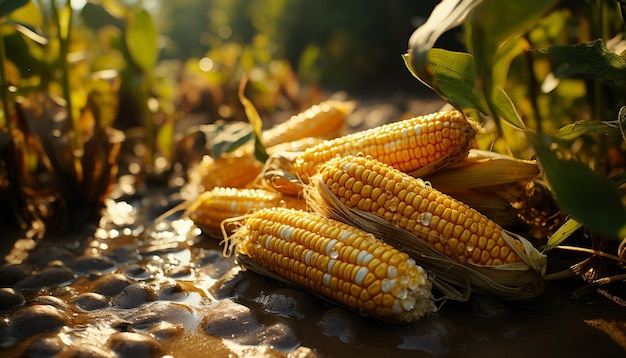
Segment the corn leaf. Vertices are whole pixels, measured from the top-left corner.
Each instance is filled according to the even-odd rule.
[[[131,57],[136,64],[146,73],[152,73],[154,67],[158,59],[157,36],[157,32],[152,20],[151,15],[144,9],[134,12],[134,16],[128,22],[128,27],[125,33],[125,41]]]
[[[609,50],[602,39],[598,39],[584,43],[572,45],[565,45],[553,46],[538,50],[541,53],[568,64],[570,68],[567,75],[593,75],[605,80],[622,80],[626,79],[626,59],[623,57]]]
[[[505,91],[498,87],[495,91],[493,95],[492,102],[499,118],[504,120],[518,129],[524,129],[525,126],[516,109],[513,103]]]
[[[239,97],[247,117],[252,126],[253,130],[255,156],[260,162],[265,162],[269,157],[261,140],[262,138],[262,120],[253,103],[249,99],[245,97],[245,86],[247,82],[247,78],[243,78],[240,84],[238,92]]]
[[[419,79],[427,83],[431,82],[428,64],[428,51],[433,48],[438,38],[449,29],[456,27],[462,24],[470,10],[480,4],[482,0],[442,0],[433,10],[425,23],[414,31],[409,40],[409,49],[407,65],[410,71]]]
[[[491,113],[496,119],[505,120],[519,128],[523,128],[524,126],[509,100],[500,87],[503,76],[503,72],[508,70],[510,62],[513,58],[512,54],[498,54],[499,51],[519,51],[519,47],[507,43],[532,27],[543,13],[555,4],[555,0],[500,1],[491,0],[486,0],[472,10],[468,17],[468,41],[470,52],[474,57],[475,61],[476,80],[481,86],[477,89],[482,91],[486,100]]]
[[[427,55],[428,62],[427,66],[431,75],[427,77],[418,77],[414,72],[414,76],[436,92],[440,97],[461,110],[478,109],[484,112],[485,108],[482,99],[476,96],[473,90],[474,86],[474,73],[473,60],[472,56],[466,53],[456,52],[440,49],[431,49]],[[411,69],[409,56],[405,55],[404,58],[408,68]]]
[[[581,223],[571,218],[558,228],[556,232],[550,236],[546,245],[544,252],[546,252],[553,249],[559,245],[565,240],[571,236],[571,235],[584,225]]]
[[[557,141],[565,141],[574,139],[586,134],[618,135],[621,134],[617,121],[607,121],[585,120],[581,120],[565,126],[559,129],[554,135],[554,139]]]
[[[215,159],[222,154],[231,152],[235,150],[251,140],[253,133],[252,126],[246,122],[234,122],[213,127],[215,128],[208,136],[208,140],[211,145],[211,153]]]
[[[607,178],[595,174],[591,169],[579,162],[559,159],[547,146],[548,137],[527,133],[528,138],[534,147],[545,176],[555,195],[558,204],[563,211],[591,231],[614,238],[620,238],[626,236],[626,211],[622,205],[621,196],[614,182]]]
[[[0,0],[0,18],[5,17],[10,14],[14,11],[23,6],[24,6],[29,3],[29,0]]]

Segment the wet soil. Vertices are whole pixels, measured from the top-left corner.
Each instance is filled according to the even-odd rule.
[[[590,290],[585,295],[573,296],[585,283],[579,277],[547,282],[545,293],[538,299],[526,302],[507,302],[473,294],[467,302],[439,302],[439,312],[409,326],[397,326],[365,317],[323,300],[302,289],[277,282],[240,267],[235,258],[224,258],[218,238],[206,236],[187,219],[172,217],[160,223],[153,222],[156,217],[182,200],[178,188],[150,190],[140,193],[133,188],[133,182],[122,180],[98,223],[87,226],[79,233],[34,240],[2,227],[2,264],[0,271],[0,356],[5,357],[244,357],[380,357],[386,355],[397,357],[623,357],[626,351],[626,291],[622,282]],[[555,250],[548,256],[549,270],[558,271],[582,259],[585,255]],[[399,108],[378,106],[375,111],[366,111],[354,125],[372,126]],[[406,104],[402,110],[427,113],[438,103]]]

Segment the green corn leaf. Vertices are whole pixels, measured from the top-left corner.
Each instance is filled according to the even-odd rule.
[[[553,249],[560,244],[569,237],[580,228],[583,226],[582,223],[570,218],[553,233],[549,238],[544,251],[549,251]]]
[[[158,59],[157,32],[152,20],[151,16],[147,11],[142,9],[135,12],[133,17],[128,21],[128,27],[125,33],[125,41],[132,59],[141,69],[147,73],[151,73]]]
[[[603,40],[597,39],[589,42],[573,45],[564,45],[554,46],[538,50],[538,52],[549,56],[569,65],[568,75],[592,75],[597,76],[603,80],[622,80],[626,79],[626,58],[623,57],[609,50]]]
[[[214,131],[209,137],[209,141],[211,144],[211,152],[214,158],[218,158],[222,153],[229,153],[235,150],[251,140],[253,133],[252,126],[246,122],[234,122],[217,126]]]
[[[583,135],[588,134],[617,135],[621,134],[620,130],[616,121],[605,121],[585,120],[581,120],[565,126],[559,129],[554,135],[554,139],[557,141],[565,141],[575,139]]]
[[[574,139],[586,134],[598,134],[612,136],[617,136],[621,135],[626,142],[626,136],[623,129],[626,125],[626,106],[620,109],[617,120],[611,121],[582,120],[565,126],[559,129],[554,135],[554,141],[565,141]]]
[[[547,146],[548,137],[527,133],[528,138],[534,147],[545,176],[555,195],[558,204],[563,211],[591,231],[614,238],[621,238],[626,236],[626,211],[622,204],[621,195],[614,182],[608,178],[597,175],[591,169],[579,162],[559,159]]]
[[[427,54],[427,66],[430,76],[422,77],[418,74],[414,73],[415,77],[435,91],[440,97],[461,110],[474,109],[479,109],[484,111],[485,107],[481,103],[481,99],[474,94],[474,68],[473,57],[467,53],[450,51],[441,49],[430,49]],[[411,57],[405,54],[404,58],[408,68],[411,69],[409,62]]]

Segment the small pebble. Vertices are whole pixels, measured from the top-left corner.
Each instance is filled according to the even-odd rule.
[[[146,331],[159,342],[164,341],[183,334],[185,330],[183,324],[177,324],[163,321],[159,322]]]
[[[53,332],[58,330],[64,326],[69,325],[70,321],[70,317],[64,312],[55,307],[48,305],[39,304],[22,308],[14,312],[9,317],[13,337],[17,339],[22,339],[46,332]]]
[[[187,297],[188,293],[176,282],[167,282],[161,286],[158,292],[158,299],[160,300],[177,301],[182,300]]]
[[[68,284],[75,279],[76,276],[69,268],[65,267],[52,266],[44,269],[42,271],[26,277],[17,283],[14,287],[25,290],[38,290],[43,288],[47,288],[63,286]]]
[[[75,305],[80,309],[84,311],[91,311],[103,309],[110,307],[111,305],[107,297],[103,295],[96,293],[89,292],[85,292],[77,296],[74,301]]]
[[[52,357],[57,355],[61,353],[66,347],[66,345],[57,334],[51,335],[48,335],[33,337],[30,342],[21,354],[22,357]]]
[[[109,348],[116,353],[117,357],[124,358],[160,357],[162,354],[162,349],[159,343],[154,339],[147,335],[138,333],[128,332],[119,332],[112,335],[107,342]]]
[[[22,293],[12,288],[0,288],[0,311],[7,311],[23,305],[25,303],[25,299]]]
[[[115,267],[115,263],[111,260],[105,257],[99,256],[83,256],[70,260],[66,265],[76,273],[82,274],[93,273],[98,273],[107,271],[111,270]]]
[[[181,305],[168,302],[156,301],[142,306],[136,309],[128,319],[130,326],[133,330],[145,331],[162,322],[166,322],[183,325],[192,325],[194,321],[194,315],[190,308]]]
[[[109,274],[101,277],[96,280],[93,285],[92,291],[110,297],[114,296],[118,294],[126,287],[132,283],[127,277],[121,274]]]
[[[132,264],[123,270],[126,277],[132,280],[141,281],[149,280],[154,278],[156,273],[151,271],[147,268],[143,266],[136,264]]]
[[[10,287],[27,277],[32,270],[29,266],[22,264],[17,265],[11,265],[0,267],[0,287]]]
[[[136,308],[145,303],[156,299],[155,293],[149,288],[144,287],[139,284],[132,284],[127,286],[118,294],[112,298],[112,304],[117,307],[124,309]]]

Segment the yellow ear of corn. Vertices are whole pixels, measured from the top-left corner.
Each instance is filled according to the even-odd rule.
[[[452,278],[456,285],[467,279],[480,286],[480,290],[510,299],[523,299],[534,297],[543,291],[543,282],[541,278],[545,272],[546,257],[535,249],[528,240],[508,232],[474,209],[459,201],[434,189],[421,180],[414,178],[372,158],[358,156],[336,157],[322,165],[305,192],[309,203],[313,209],[327,214],[338,219],[345,220],[371,232],[376,232],[377,228],[368,223],[371,217],[378,219],[382,224],[400,228],[405,234],[394,232],[390,235],[377,234],[384,240],[412,254],[419,256],[425,251],[419,248],[424,244],[445,259],[438,259],[437,268],[427,267],[441,276],[447,275],[446,271],[458,270],[459,275]],[[336,198],[338,204],[351,210],[347,216],[342,214],[342,207],[332,210],[329,197]],[[355,221],[350,213],[367,213]],[[322,201],[315,197],[315,193],[319,193]],[[474,277],[464,278],[466,274]]]
[[[382,162],[392,166],[403,172],[423,175],[465,158],[469,150],[473,145],[478,129],[477,125],[470,121],[460,111],[436,112],[435,113],[389,124],[326,141],[305,151],[294,160],[293,167],[294,171],[306,182],[308,177],[314,174],[316,167],[320,164],[336,156],[353,155],[360,154],[373,157]]]
[[[200,163],[189,173],[189,182],[193,184],[200,184],[203,191],[210,190],[215,187],[224,187],[243,188],[248,186],[263,170],[264,164],[254,157],[252,149],[246,147],[231,153],[225,154],[216,159],[209,156],[205,156]],[[296,152],[320,143],[322,139],[314,137],[306,137],[296,141],[283,143],[267,148],[268,154]]]
[[[340,201],[349,207],[373,213],[414,234],[427,241],[440,252],[460,262],[468,262],[481,265],[494,266],[522,261],[516,251],[525,249],[519,241],[514,240],[515,249],[508,244],[502,236],[503,229],[492,221],[469,206],[425,184],[422,180],[413,178],[391,167],[370,158],[359,156],[350,156],[333,159],[320,167],[320,179]]]
[[[266,147],[270,147],[282,143],[292,142],[307,137],[314,137],[333,138],[340,134],[344,127],[346,117],[353,111],[355,106],[354,102],[332,100],[328,100],[315,105],[279,124],[263,132],[262,137],[262,141]]]
[[[216,187],[224,187],[243,188],[257,176],[263,170],[263,163],[259,161],[250,153],[235,153],[233,154],[225,155],[215,159],[209,156],[205,156],[202,160],[189,174],[189,182],[201,186],[200,191],[210,190]]]
[[[431,289],[431,283],[425,271],[406,254],[377,239],[372,235],[348,225],[324,217],[314,213],[282,208],[263,209],[245,218],[244,224],[227,241],[226,248],[236,245],[237,252],[244,255],[262,268],[270,271],[291,282],[305,287],[322,296],[333,300],[361,313],[385,320],[397,322],[412,322],[435,310]]]
[[[254,210],[273,207],[286,207],[300,209],[306,209],[306,203],[302,200],[295,197],[284,196],[279,193],[260,189],[248,189],[221,187],[216,187],[209,191],[203,192],[187,210],[186,214],[197,225],[208,233],[219,233],[221,228],[221,223],[226,219],[237,217],[247,214]]]

